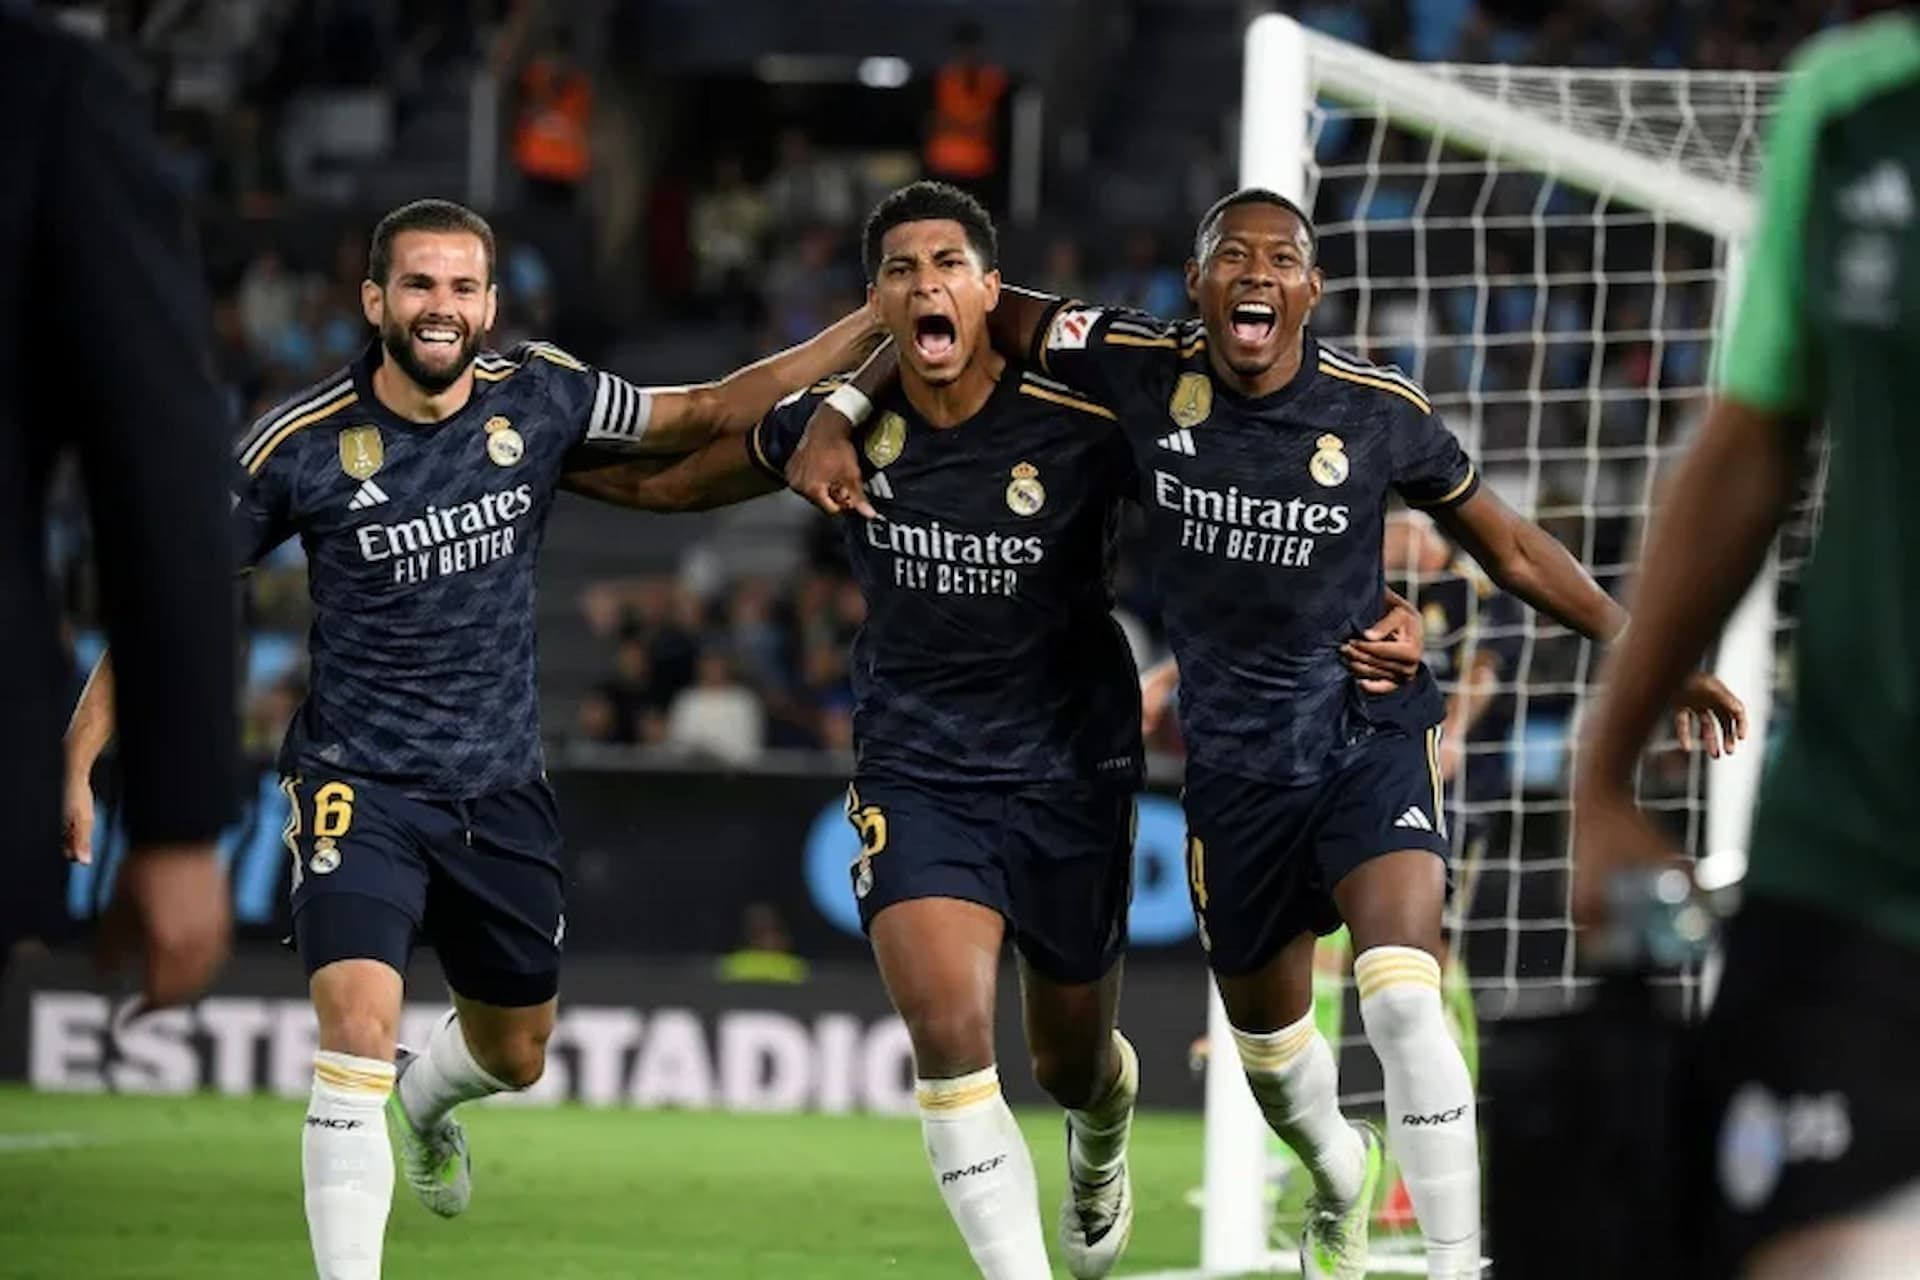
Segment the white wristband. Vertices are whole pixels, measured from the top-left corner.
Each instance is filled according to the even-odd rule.
[[[846,417],[852,425],[857,426],[864,422],[871,412],[872,404],[868,396],[850,382],[841,385],[829,394],[825,403]]]

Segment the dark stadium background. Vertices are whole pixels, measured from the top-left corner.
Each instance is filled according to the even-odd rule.
[[[979,63],[1004,73],[991,171],[972,181],[1000,217],[1009,280],[1165,312],[1185,309],[1180,269],[1195,214],[1234,182],[1243,22],[1264,6],[1205,0],[888,0],[793,4],[790,0],[156,0],[40,6],[110,44],[153,102],[169,170],[191,194],[213,307],[213,343],[234,426],[354,355],[366,338],[356,300],[370,224],[388,207],[427,194],[468,201],[495,221],[502,309],[496,346],[537,334],[645,384],[704,380],[809,334],[861,299],[856,227],[877,195],[925,170],[934,82],[976,41]],[[644,517],[563,498],[549,531],[540,592],[543,712],[571,840],[573,954],[677,961],[783,951],[829,967],[862,964],[860,944],[827,896],[854,840],[834,819],[849,738],[845,643],[862,616],[831,526],[785,495],[709,516]],[[1363,0],[1283,6],[1315,26],[1398,57],[1608,66],[1775,68],[1796,40],[1851,8],[1822,0],[1589,0],[1540,6],[1449,0]],[[286,868],[269,759],[303,687],[304,570],[295,544],[266,564],[249,589],[248,813],[228,836],[241,929],[263,945],[281,935]],[[1169,1025],[1200,1029],[1198,954],[1181,911],[1177,832],[1150,821],[1141,845],[1137,964],[1191,974],[1194,1000]],[[69,483],[56,505],[48,542],[65,598],[75,691],[100,642],[86,512]],[[588,162],[577,175],[522,145],[539,84],[585,90]],[[119,852],[109,817],[101,870],[76,874],[51,912],[56,934],[98,909]],[[1123,561],[1122,618],[1143,659],[1159,654],[1155,600]],[[1520,774],[1543,796],[1564,786],[1558,755],[1523,761]],[[1621,350],[1618,377],[1657,384],[1643,352]],[[1160,790],[1178,776],[1178,740],[1161,735]],[[1556,680],[1572,667],[1543,651],[1535,675]],[[1629,537],[1622,521],[1598,537],[1616,551]],[[1564,711],[1546,696],[1531,703],[1545,723]],[[1558,816],[1527,840],[1558,842]],[[291,962],[247,952],[242,968]],[[1386,340],[1364,354],[1394,359]]]

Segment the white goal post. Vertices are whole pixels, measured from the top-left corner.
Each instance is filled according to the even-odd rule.
[[[1408,364],[1499,491],[1524,513],[1574,529],[1573,552],[1608,583],[1628,569],[1660,467],[1676,454],[1704,409],[1714,333],[1727,310],[1753,214],[1751,190],[1761,136],[1780,82],[1770,75],[1398,63],[1271,13],[1250,24],[1245,44],[1240,183],[1277,189],[1315,213],[1324,246],[1339,253],[1315,330],[1382,363]],[[1508,695],[1517,701],[1509,743],[1491,748],[1515,756],[1511,794],[1479,803],[1503,819],[1505,909],[1485,926],[1509,931],[1503,973],[1471,974],[1481,1009],[1496,1013],[1565,999],[1577,985],[1565,904],[1565,844],[1541,860],[1541,825],[1565,826],[1565,803],[1519,753],[1556,751],[1560,774],[1590,675],[1590,648],[1528,617]],[[1715,881],[1738,880],[1764,751],[1781,629],[1772,561],[1722,636],[1714,667],[1749,707],[1750,747],[1706,772],[1699,759],[1669,766],[1675,777],[1650,807],[1664,809]],[[1211,1276],[1293,1264],[1269,1242],[1269,1136],[1241,1073],[1222,1008],[1210,987],[1201,1268]],[[1557,744],[1527,743],[1530,698],[1564,726]],[[1551,907],[1526,887],[1529,876],[1557,886]],[[1347,1086],[1343,1103],[1378,1104]],[[1424,1263],[1406,1258],[1405,1273],[1425,1275]]]

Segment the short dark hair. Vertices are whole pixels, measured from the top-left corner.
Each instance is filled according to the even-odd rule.
[[[383,288],[386,284],[392,263],[392,244],[399,234],[410,231],[443,232],[465,232],[477,236],[483,244],[487,265],[487,283],[493,283],[496,252],[494,232],[482,216],[460,204],[440,199],[420,199],[401,206],[386,214],[375,227],[371,240],[367,278]]]
[[[870,281],[877,276],[883,238],[893,227],[910,222],[930,220],[951,220],[963,226],[969,246],[981,260],[983,272],[997,267],[997,233],[989,212],[972,196],[954,185],[925,179],[894,190],[877,204],[866,221],[863,233],[864,264]]]
[[[1202,216],[1195,232],[1194,255],[1196,260],[1205,260],[1206,242],[1228,210],[1237,206],[1249,204],[1265,204],[1280,208],[1293,214],[1305,229],[1309,244],[1309,266],[1317,262],[1318,234],[1312,218],[1298,203],[1268,188],[1248,187],[1236,191],[1215,202]]]

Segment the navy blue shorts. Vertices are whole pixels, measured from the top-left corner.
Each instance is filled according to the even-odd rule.
[[[915,899],[946,897],[978,903],[1002,914],[1023,960],[1040,976],[1061,984],[1090,983],[1107,974],[1124,950],[1131,889],[1134,801],[1131,790],[1094,784],[1039,784],[1023,787],[935,787],[898,779],[868,778],[848,787],[848,817],[861,837],[861,854],[849,870],[864,929],[889,905]]]
[[[1276,785],[1189,763],[1183,800],[1187,823],[1189,890],[1201,941],[1215,973],[1233,975],[1255,971],[1301,933],[1330,934],[1343,923],[1332,895],[1333,886],[1362,863],[1387,853],[1418,849],[1449,857],[1437,763],[1438,729],[1419,737],[1386,732],[1341,753],[1328,775],[1306,784]]]
[[[282,778],[292,806],[285,838],[295,860],[292,894],[294,941],[309,974],[334,961],[358,958],[378,959],[404,973],[414,945],[423,939],[433,946],[450,987],[462,997],[507,1008],[540,1004],[556,995],[564,915],[564,883],[559,861],[561,842],[555,796],[544,778],[473,800],[427,801],[367,782],[304,776]]]

